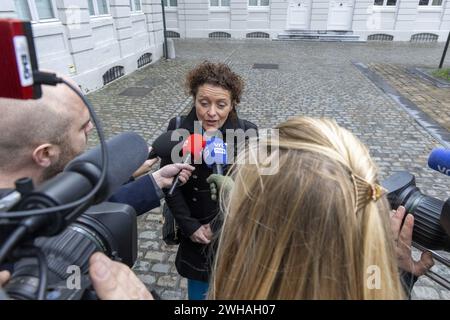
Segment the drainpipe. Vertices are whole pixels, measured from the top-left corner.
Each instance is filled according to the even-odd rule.
[[[450,32],[449,32],[446,43],[441,59],[439,66],[439,70],[440,69],[443,67],[444,60],[446,55],[450,40]]]
[[[163,23],[164,41],[164,56],[167,61],[168,58],[168,47],[167,43],[166,28],[165,11],[164,4],[164,0],[161,0],[162,13]],[[170,0],[165,0],[168,1]]]

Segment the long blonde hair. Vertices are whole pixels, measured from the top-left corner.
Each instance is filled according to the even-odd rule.
[[[209,298],[217,299],[403,299],[389,221],[389,209],[385,196],[375,202],[371,198],[371,187],[377,183],[377,170],[366,147],[354,136],[331,120],[297,117],[279,125],[279,171],[273,175],[262,175],[257,164],[236,164],[233,170],[235,185],[228,199],[224,200],[225,216],[209,292]]]

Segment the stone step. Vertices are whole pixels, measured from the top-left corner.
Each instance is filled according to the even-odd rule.
[[[290,40],[313,41],[319,41],[342,42],[365,42],[360,40],[360,36],[351,34],[347,35],[329,34],[308,33],[302,34],[294,34],[282,33],[284,34],[279,34],[276,40]]]
[[[350,30],[345,31],[341,30],[287,30],[282,34],[292,34],[297,35],[297,34],[301,35],[305,34],[306,35],[312,34],[327,35],[352,35],[354,31]]]

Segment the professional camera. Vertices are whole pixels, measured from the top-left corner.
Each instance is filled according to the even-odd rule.
[[[136,216],[133,208],[122,204],[102,203],[142,165],[148,156],[148,146],[144,139],[134,133],[129,132],[118,135],[105,142],[103,131],[92,106],[76,86],[55,74],[39,71],[36,55],[31,23],[15,19],[0,19],[0,47],[2,54],[0,61],[0,67],[8,77],[0,78],[0,97],[26,100],[40,98],[42,94],[41,85],[53,85],[64,84],[69,88],[83,101],[89,112],[98,134],[100,145],[72,160],[61,173],[36,188],[28,177],[16,181],[16,190],[2,193],[0,200],[0,263],[14,264],[14,269],[11,279],[5,288],[9,296],[16,299],[75,299],[92,297],[92,293],[85,289],[89,288],[88,265],[89,257],[96,251],[100,251],[112,258],[123,262],[131,267],[137,257],[137,239]],[[68,285],[66,280],[72,272],[79,273],[80,281]]]
[[[101,159],[103,148],[97,147],[90,150],[71,161],[61,173],[34,189],[30,178],[20,179],[16,182],[16,188],[0,200],[0,258],[0,262],[14,262],[14,272],[5,289],[9,297],[16,299],[84,299],[95,298],[92,290],[88,290],[90,285],[88,274],[89,258],[94,252],[101,251],[113,259],[121,261],[131,267],[135,262],[137,255],[137,228],[135,209],[127,205],[104,202],[122,184],[127,181],[131,175],[145,160],[148,155],[148,148],[145,140],[135,133],[128,132],[115,136],[106,142],[107,157],[111,160],[104,171]],[[79,273],[79,283],[67,283],[73,272]],[[101,181],[103,170],[105,178]]]
[[[100,251],[115,260],[121,261],[131,267],[135,262],[137,255],[137,235],[136,216],[133,208],[127,205],[106,202],[90,208],[58,235],[53,237],[41,237],[22,244],[13,256],[20,259],[14,264],[14,271],[10,280],[4,288],[11,299],[36,299],[40,282],[46,283],[44,299],[57,300],[90,299],[95,298],[95,293],[91,290],[88,276],[89,258],[95,252]],[[45,258],[45,261],[39,261],[34,258],[26,257],[37,253],[38,249]],[[49,271],[47,277],[41,268],[45,268]],[[71,280],[68,278],[73,275],[80,278]]]
[[[416,185],[414,176],[408,172],[399,172],[386,179],[382,184],[388,191],[388,200],[392,209],[397,209],[400,205],[404,206],[407,212],[414,215],[414,220],[413,241],[422,246],[428,249],[435,250],[444,250],[450,252],[450,239],[448,235],[450,234],[450,199],[443,201],[423,194]]]

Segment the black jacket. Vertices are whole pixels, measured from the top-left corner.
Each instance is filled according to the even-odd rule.
[[[205,163],[200,164],[195,164],[195,169],[187,183],[180,187],[176,188],[172,196],[166,195],[166,202],[181,230],[180,243],[177,254],[175,263],[178,273],[182,276],[191,279],[205,282],[209,280],[210,267],[212,262],[212,253],[211,245],[205,245],[192,242],[189,237],[199,228],[204,224],[211,223],[219,211],[218,202],[211,200],[209,184],[205,180],[214,172]],[[225,138],[225,129],[257,129],[256,125],[248,121],[235,118],[234,120],[229,116],[221,129],[224,140]],[[180,127],[188,130],[191,134],[194,133],[194,121],[198,121],[194,107],[188,115],[182,119]],[[169,123],[168,130],[173,130],[176,126],[176,118],[172,118]],[[171,159],[166,158],[161,160],[161,167],[171,163]],[[219,227],[217,223],[210,226],[215,234]]]

